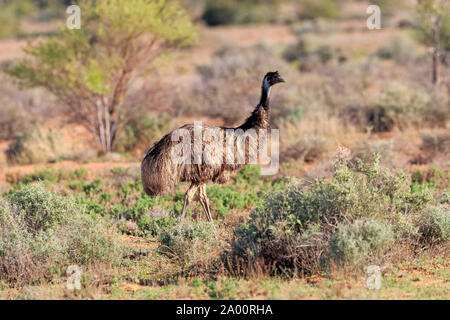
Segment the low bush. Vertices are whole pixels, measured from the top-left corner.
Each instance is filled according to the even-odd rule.
[[[450,237],[450,209],[448,205],[440,205],[435,207],[428,209],[421,217],[419,221],[419,231],[424,242],[431,243],[440,243],[444,242],[449,241]]]
[[[4,140],[15,139],[25,132],[28,129],[29,125],[28,126],[29,121],[28,117],[24,111],[20,106],[13,106],[7,105],[4,100],[0,100],[0,139]]]
[[[324,252],[331,252],[335,255],[334,260],[356,263],[368,248],[378,247],[368,259],[380,255],[391,238],[406,239],[414,230],[410,217],[417,214],[431,202],[432,198],[428,189],[411,190],[409,177],[402,173],[395,173],[380,167],[378,159],[368,165],[359,161],[357,166],[346,160],[338,159],[335,164],[335,173],[331,180],[317,179],[311,183],[304,181],[294,182],[278,192],[267,195],[261,204],[252,211],[249,221],[236,229],[232,245],[231,255],[242,261],[244,265],[251,265],[254,261],[261,260],[272,272],[281,271],[294,272],[298,270],[305,272],[313,272],[327,266]],[[349,243],[363,239],[364,243],[355,243],[351,249],[344,247]],[[374,230],[381,231],[380,238],[374,237]],[[390,231],[381,225],[392,225],[392,236]]]
[[[450,132],[446,131],[431,131],[423,134],[422,137],[422,142],[421,149],[426,152],[430,154],[432,157],[438,154],[450,154]]]
[[[317,159],[321,156],[328,151],[329,145],[329,141],[325,138],[321,136],[311,135],[300,137],[295,143],[289,145],[282,151],[281,156],[281,161],[292,161],[311,162]]]
[[[356,162],[360,160],[367,163],[374,161],[374,154],[377,154],[382,162],[382,163],[391,165],[394,154],[394,140],[382,140],[376,137],[368,137],[356,142],[353,148],[353,156],[352,161]]]
[[[202,18],[208,25],[212,26],[232,24],[266,23],[275,19],[277,11],[277,5],[275,1],[260,0],[255,3],[254,1],[230,0],[222,1],[224,0],[213,0],[211,1],[207,1],[205,9],[203,13]]]
[[[163,136],[170,128],[172,118],[167,114],[154,114],[142,108],[137,108],[133,113],[125,124],[123,130],[120,131],[114,143],[114,148],[119,152],[123,152],[135,150],[139,146],[145,146],[146,149]]]
[[[304,18],[312,19],[319,18],[326,18],[331,19],[338,18],[340,14],[340,5],[338,1],[326,0],[306,0],[301,2],[302,7],[300,12],[300,16]]]
[[[406,64],[411,63],[418,59],[420,55],[419,45],[415,43],[408,37],[397,37],[387,44],[381,47],[377,50],[376,55],[381,59],[388,59],[393,60],[399,64]]]
[[[359,219],[350,224],[343,224],[339,226],[336,233],[332,235],[327,246],[329,250],[324,260],[328,260],[327,263],[333,262],[338,265],[356,265],[361,262],[376,257],[382,256],[384,253],[395,240],[394,233],[391,226],[373,219]]]
[[[18,191],[11,193],[6,200],[0,203],[0,279],[8,282],[12,285],[21,285],[35,283],[51,278],[52,270],[63,272],[68,265],[75,264],[82,266],[97,265],[110,266],[119,264],[124,252],[124,247],[119,243],[117,233],[105,220],[86,215],[83,208],[79,206],[73,198],[60,196],[45,189],[41,183],[29,185]]]
[[[214,225],[208,222],[191,222],[185,221],[177,224],[160,234],[158,238],[160,245],[159,250],[170,258],[179,262],[185,271],[193,267],[202,268],[207,267],[218,253],[220,248],[219,242],[216,237],[215,232]]]
[[[402,128],[409,124],[418,124],[424,120],[433,113],[433,105],[431,97],[425,92],[420,90],[414,89],[399,83],[392,83],[384,88],[382,92],[376,97],[373,107],[369,112],[368,117],[369,125],[373,126],[373,131],[389,131],[396,127]]]
[[[52,160],[55,160],[65,155],[69,151],[64,148],[65,145],[59,132],[38,127],[34,127],[21,135],[16,140],[11,143],[6,153],[8,162],[14,164],[32,164],[42,162],[48,162]]]

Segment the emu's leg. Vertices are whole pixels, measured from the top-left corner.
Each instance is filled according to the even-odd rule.
[[[184,196],[184,200],[182,212],[181,217],[182,221],[185,217],[186,211],[186,209],[190,202],[192,202],[194,196],[198,188],[198,185],[194,184],[191,184]]]
[[[203,184],[200,186],[199,195],[199,199],[205,213],[209,222],[213,222],[209,206],[209,200],[206,193],[206,186],[207,185]]]

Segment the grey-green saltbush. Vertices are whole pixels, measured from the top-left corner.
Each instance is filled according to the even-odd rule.
[[[339,226],[337,232],[330,238],[328,246],[329,246],[328,261],[332,261],[339,265],[349,264],[354,265],[369,258],[377,257],[383,254],[386,250],[394,241],[394,233],[391,226],[380,222],[374,219],[358,219],[349,225],[343,224]]]
[[[158,240],[160,243],[160,251],[165,254],[181,263],[184,268],[187,268],[195,266],[206,266],[217,252],[219,248],[219,242],[216,237],[214,227],[210,222],[201,222],[195,223],[187,221],[184,221],[160,233]]]
[[[441,205],[434,207],[430,208],[424,212],[419,221],[419,230],[422,240],[429,243],[440,243],[448,241],[450,238],[450,211],[448,205]]]
[[[293,182],[283,190],[266,196],[261,205],[253,210],[249,221],[235,230],[231,254],[243,260],[247,265],[256,260],[263,260],[265,264],[275,269],[313,271],[324,261],[322,253],[330,251],[339,255],[339,250],[343,249],[343,260],[356,261],[354,257],[368,254],[367,248],[381,248],[372,254],[381,253],[385,243],[389,243],[392,238],[405,239],[413,228],[410,216],[420,213],[432,199],[430,191],[426,189],[413,192],[410,186],[410,179],[406,174],[392,172],[379,166],[379,159],[375,158],[375,162],[366,164],[361,161],[351,162],[339,159],[335,164],[335,173],[332,179],[317,179],[311,183],[304,181]],[[382,238],[370,238],[374,230],[380,230]],[[354,242],[353,249],[348,249],[350,242]],[[393,226],[388,228],[382,228],[382,224]],[[366,221],[365,223],[355,221]],[[346,246],[345,241],[349,242]]]
[[[95,218],[86,214],[83,207],[79,206],[73,198],[61,196],[46,190],[41,183],[26,186],[21,190],[12,193],[7,200],[0,203],[0,279],[16,285],[22,285],[44,280],[50,276],[50,270],[58,270],[62,273],[69,264],[92,265],[100,263],[107,265],[115,265],[119,264],[124,252],[124,248],[119,242],[117,232],[108,226],[107,221],[100,217]]]

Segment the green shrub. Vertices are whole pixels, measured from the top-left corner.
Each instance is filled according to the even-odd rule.
[[[236,183],[243,184],[256,185],[260,184],[260,178],[261,180],[260,171],[261,170],[259,165],[247,165],[241,170],[237,174],[235,179]]]
[[[328,0],[305,0],[301,2],[302,6],[301,16],[305,18],[313,19],[318,18],[326,18],[333,19],[339,17],[340,13],[340,6],[338,1]]]
[[[41,184],[32,184],[24,188],[11,194],[9,198],[10,203],[20,208],[24,218],[30,231],[36,231],[45,230],[52,227],[56,224],[68,220],[71,216],[76,215],[79,210],[77,203],[73,199],[57,195],[57,194],[45,190]]]
[[[394,173],[379,166],[379,158],[372,163],[366,164],[359,161],[357,165],[340,158],[335,164],[335,173],[331,180],[317,179],[311,183],[300,181],[294,182],[277,192],[266,195],[261,204],[252,211],[249,221],[236,229],[232,245],[232,255],[244,261],[246,266],[259,259],[272,270],[301,270],[308,272],[317,270],[322,254],[330,245],[329,239],[339,230],[350,226],[354,221],[374,219],[381,224],[391,224],[395,236],[400,239],[407,236],[411,230],[411,223],[407,223],[409,215],[417,214],[433,199],[427,187],[421,190],[411,190],[409,177],[402,173]],[[378,225],[373,224],[373,229]]]
[[[156,236],[175,225],[178,220],[172,217],[170,217],[168,213],[160,208],[151,208],[151,214],[145,214],[136,222],[142,234],[145,235]]]
[[[8,200],[0,202],[0,279],[15,285],[22,285],[42,281],[51,277],[53,270],[64,270],[70,264],[111,266],[119,264],[124,252],[124,248],[119,242],[117,232],[102,218],[95,218],[84,213],[84,207],[79,205],[73,198],[60,196],[44,189],[43,185],[39,183],[26,186],[22,189],[9,195]]]
[[[419,231],[421,235],[421,239],[425,242],[430,243],[439,243],[448,241],[450,238],[450,213],[448,205],[441,205],[429,209],[422,215],[419,221]]]
[[[248,208],[255,204],[258,200],[257,194],[253,192],[243,192],[235,185],[220,186],[218,185],[213,185],[207,188],[207,194],[210,200],[213,207],[217,212],[218,217],[226,217],[231,209],[241,209]]]
[[[21,35],[20,18],[26,17],[32,15],[36,10],[35,4],[29,0],[17,0],[8,2],[0,3],[0,19],[1,23],[0,32],[0,38],[7,38],[16,36]]]
[[[384,254],[385,252],[394,241],[394,233],[391,226],[373,219],[358,219],[349,225],[343,224],[339,226],[337,232],[329,239],[329,254],[327,259],[339,265],[349,265],[354,266],[368,259],[378,257]]]
[[[264,23],[270,22],[275,18],[277,11],[277,5],[276,1],[259,0],[255,4],[255,1],[237,0],[213,0],[207,2],[202,18],[208,25],[212,26],[232,24]]]
[[[207,267],[213,258],[218,252],[219,246],[219,242],[216,237],[215,232],[214,225],[208,222],[202,222],[194,223],[185,221],[176,225],[161,233],[158,238],[160,245],[160,251],[176,261],[178,261],[185,270],[192,267]]]

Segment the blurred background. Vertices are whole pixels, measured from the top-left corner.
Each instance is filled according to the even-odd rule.
[[[450,179],[450,0],[353,1],[349,0],[104,0],[100,1],[0,0],[0,299],[127,299],[412,299],[449,299]],[[187,183],[181,183],[172,195],[148,197],[143,190],[139,165],[146,151],[168,131],[197,120],[212,125],[237,126],[245,120],[259,100],[263,75],[277,69],[286,82],[273,88],[271,96],[271,125],[280,130],[280,170],[275,176],[261,176],[258,166],[246,166],[225,185],[209,183],[206,188],[215,225],[205,221],[201,205],[195,200],[188,208],[186,221],[180,222]],[[383,278],[381,290],[366,289],[367,265],[381,266]],[[72,291],[65,287],[70,265],[82,266],[81,290]],[[379,6],[381,29],[370,30],[367,25],[369,5]],[[77,12],[70,4],[80,5],[81,17]]]
[[[378,151],[384,165],[410,170],[432,166],[448,168],[450,142],[449,127],[450,59],[450,16],[447,1],[259,0],[203,0],[155,1],[153,7],[133,8],[125,2],[112,1],[111,7],[81,1],[81,29],[66,29],[67,6],[78,2],[51,0],[0,0],[0,171],[0,183],[14,182],[18,176],[42,167],[85,167],[93,173],[121,163],[137,167],[146,150],[165,133],[185,123],[201,120],[208,124],[234,126],[243,121],[258,102],[262,77],[268,71],[279,70],[286,83],[275,88],[272,100],[272,126],[280,129],[281,174],[299,176],[324,176],[337,147],[341,144],[351,149],[356,158]],[[381,8],[381,30],[368,30],[366,9],[372,3]]]

